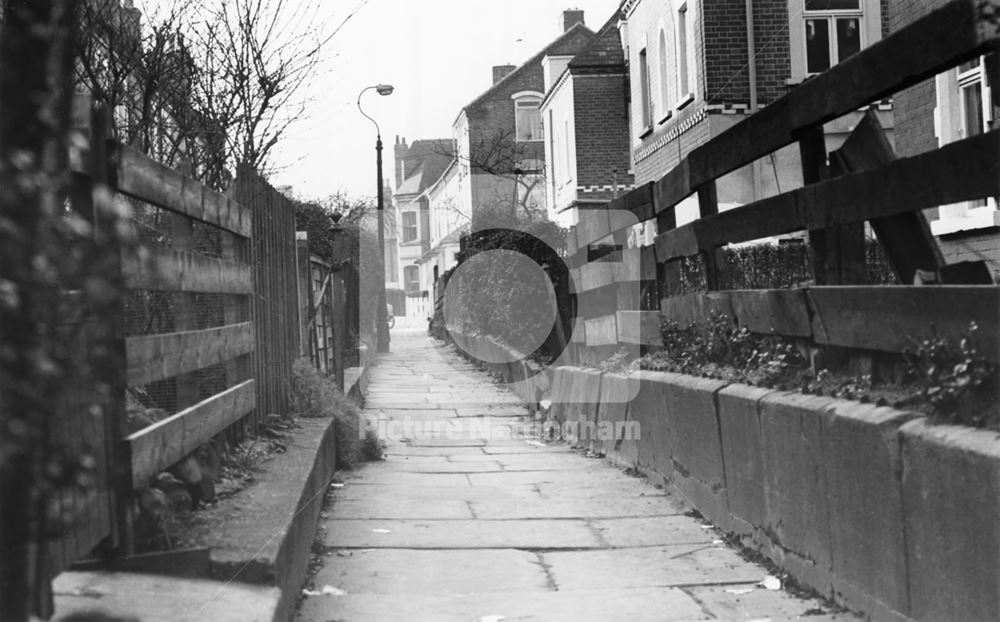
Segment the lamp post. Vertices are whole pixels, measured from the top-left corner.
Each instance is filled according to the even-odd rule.
[[[370,90],[375,89],[379,95],[386,96],[391,94],[395,88],[391,85],[385,84],[380,84],[366,87],[359,93],[357,103],[359,112],[374,124],[377,132],[376,151],[377,185],[377,242],[380,255],[378,264],[380,267],[377,275],[378,283],[377,287],[378,295],[376,314],[376,353],[388,353],[390,340],[387,313],[387,306],[385,286],[385,250],[384,227],[384,204],[382,162],[382,143],[379,125],[372,117],[365,113],[361,106],[361,99],[364,93]]]

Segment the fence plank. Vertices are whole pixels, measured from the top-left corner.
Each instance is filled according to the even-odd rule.
[[[585,341],[587,346],[614,345],[618,343],[617,338],[617,317],[614,312],[613,314],[596,318],[585,320]]]
[[[995,45],[998,39],[998,29],[990,17],[1000,12],[1000,0],[954,0],[948,4],[798,86],[791,92],[692,151],[687,157],[689,163],[688,188],[693,188],[722,176],[792,143],[795,139],[797,130],[831,120],[935,75]],[[675,204],[687,195],[662,193],[658,210]]]
[[[183,174],[153,160],[132,147],[120,146],[117,176],[117,187],[120,192],[222,228],[245,237],[250,237],[252,228],[250,211],[223,194],[210,189]]]
[[[256,404],[255,381],[251,378],[129,436],[125,440],[131,446],[133,487],[138,489],[147,485],[149,478],[172,465],[252,410]]]
[[[697,293],[662,298],[661,303],[661,315],[666,322],[676,323],[679,329],[685,329],[695,324],[708,320],[712,314],[722,314],[733,318],[731,299],[729,292],[723,292]]]
[[[754,333],[779,334],[786,336],[808,337],[812,335],[812,327],[804,290],[736,290],[728,292],[733,316],[738,325],[744,326]]]
[[[596,242],[609,235],[610,231],[608,211],[606,208],[594,208],[582,209],[579,210],[579,221],[576,228],[576,243],[578,252],[585,252],[587,246]]]
[[[1000,360],[997,312],[1000,307],[1000,286],[954,286],[942,285],[925,287],[905,286],[888,287],[870,286],[809,288],[806,292],[811,312],[813,337],[817,343],[895,352],[915,347],[915,340],[930,336],[934,330],[941,336],[956,340],[973,320],[979,327],[978,339],[987,349],[982,353],[993,362]]]
[[[140,250],[123,254],[123,269],[126,286],[133,289],[143,289],[186,292],[199,292],[229,294],[249,294],[253,291],[249,264],[225,260],[195,253],[160,247],[147,247]]]
[[[637,187],[612,201],[609,206],[609,211],[627,211],[634,215],[636,220],[642,222],[650,219],[655,216],[654,202],[654,182],[648,182]],[[612,230],[616,230],[613,223]]]
[[[619,343],[646,345],[660,345],[662,341],[660,336],[659,311],[632,311],[622,310],[617,312],[617,337]]]
[[[1000,161],[994,155],[1000,151],[1000,130],[993,131],[952,143],[934,151],[909,158],[897,159],[884,166],[838,177],[710,216],[658,235],[656,240],[657,262],[688,256],[728,243],[743,242],[804,229],[816,229],[920,210],[939,205],[1000,194]]]
[[[126,338],[127,380],[130,387],[165,379],[220,363],[254,351],[254,326],[251,321],[214,328]]]

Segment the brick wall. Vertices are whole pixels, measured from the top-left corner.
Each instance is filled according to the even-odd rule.
[[[627,120],[624,100],[625,78],[623,74],[613,75],[573,75],[576,157],[576,186],[604,185],[616,183],[620,185],[631,184],[631,179],[627,174],[629,167],[629,146]]]
[[[932,78],[894,95],[895,125],[895,143],[897,154],[901,157],[911,156],[937,148],[938,144],[934,131],[933,115],[936,104],[936,95],[935,82]],[[882,0],[887,4],[888,28],[890,32],[896,31],[920,17],[945,4],[947,0]]]
[[[788,91],[787,80],[791,77],[790,46],[788,30],[789,20],[787,0],[754,0],[754,20],[758,98],[760,106],[769,104],[783,95]]]
[[[939,244],[943,256],[947,264],[965,261],[985,260],[996,281],[1000,282],[1000,227],[977,230],[975,233],[958,233],[939,237]]]
[[[469,127],[470,163],[472,170],[472,192],[473,210],[482,202],[496,202],[497,182],[488,180],[488,175],[476,174],[483,172],[475,166],[487,158],[477,149],[483,145],[490,145],[502,136],[507,141],[514,141],[515,118],[513,94],[523,91],[544,92],[544,79],[540,53],[527,62],[481,97],[465,108]],[[574,55],[582,50],[591,40],[593,36],[589,30],[576,29],[545,50],[544,55]],[[506,145],[505,149],[513,149],[519,158],[535,158],[541,161],[545,159],[544,140]]]
[[[749,99],[749,84],[747,66],[747,36],[745,8],[743,3],[730,0],[704,0],[703,7],[704,37],[705,37],[704,56],[706,76],[706,99],[711,102],[734,102],[747,103]]]

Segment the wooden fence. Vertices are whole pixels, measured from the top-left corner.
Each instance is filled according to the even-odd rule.
[[[301,275],[308,281],[306,287],[300,290],[300,307],[306,311],[302,319],[306,341],[304,352],[318,369],[334,377],[339,387],[343,389],[345,367],[349,357],[345,357],[348,334],[348,313],[345,294],[345,276],[348,269],[344,266],[332,266],[316,256],[310,256],[303,270],[300,263]]]
[[[897,353],[913,346],[913,339],[927,335],[934,326],[939,334],[956,336],[975,320],[985,343],[999,344],[998,316],[1000,293],[982,264],[945,265],[920,210],[1000,194],[1000,131],[992,130],[914,157],[896,159],[870,111],[840,150],[827,154],[822,124],[869,105],[976,56],[997,51],[1000,7],[998,0],[956,0],[798,86],[778,100],[692,151],[658,181],[643,184],[602,209],[584,211],[568,237],[568,254],[581,312],[572,340],[581,345],[609,349],[621,344],[658,345],[660,318],[686,325],[719,310],[755,332],[806,338],[817,344]],[[809,232],[814,286],[794,289],[718,291],[725,270],[721,247],[799,231]],[[715,180],[792,143],[798,143],[805,186],[719,213]],[[946,284],[931,286],[863,286],[863,222],[870,223],[901,283],[913,283],[919,269]],[[588,260],[599,243],[624,245],[628,223],[656,220],[658,232],[654,245],[623,250],[620,261]],[[700,256],[709,292],[679,296],[677,284],[678,262]],[[643,296],[592,312],[589,299],[615,299],[621,282],[638,283]],[[690,195],[697,195],[700,219],[676,227],[675,207]],[[659,300],[659,306],[642,304],[641,300]],[[994,348],[986,356],[1000,358]]]
[[[294,205],[252,171],[241,169],[230,193],[220,193],[107,137],[107,116],[82,97],[74,108],[74,120],[84,144],[70,150],[73,175],[72,208],[102,226],[111,226],[113,219],[99,220],[112,202],[128,213],[134,236],[102,249],[100,271],[121,288],[97,312],[74,305],[77,296],[69,290],[65,297],[67,335],[73,335],[72,350],[99,370],[99,384],[84,387],[72,377],[59,401],[61,411],[56,440],[95,454],[97,484],[88,491],[62,500],[63,531],[48,543],[47,572],[52,577],[105,541],[124,555],[131,553],[134,492],[216,435],[228,429],[239,435],[256,426],[270,413],[288,413],[288,382],[298,349]],[[78,407],[94,401],[102,405],[98,412]]]

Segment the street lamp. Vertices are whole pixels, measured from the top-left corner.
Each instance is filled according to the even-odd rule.
[[[364,93],[374,88],[380,96],[390,95],[394,89],[393,85],[383,84],[377,84],[365,88],[359,93],[357,103],[359,112],[374,124],[377,132],[376,151],[377,183],[377,242],[380,255],[378,277],[378,299],[376,313],[376,353],[388,353],[390,340],[387,313],[387,306],[385,286],[385,253],[384,226],[384,207],[382,161],[382,142],[378,123],[361,108],[361,99]]]

